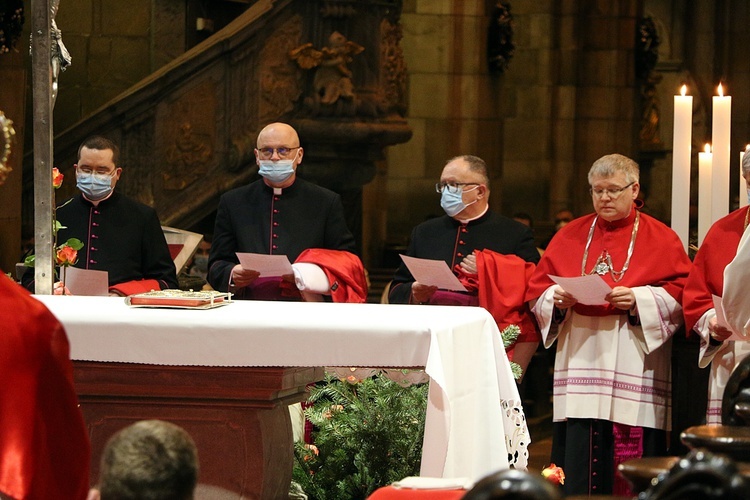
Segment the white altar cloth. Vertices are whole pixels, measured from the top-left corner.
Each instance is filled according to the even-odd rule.
[[[527,468],[528,431],[518,392],[496,324],[490,314],[482,308],[469,307],[245,301],[235,301],[225,306],[207,310],[128,307],[120,297],[34,296],[47,306],[63,324],[70,341],[72,360],[170,365],[222,366],[303,366],[424,367],[431,379],[421,469],[421,476],[480,478],[491,472],[509,467],[509,459],[519,468]]]

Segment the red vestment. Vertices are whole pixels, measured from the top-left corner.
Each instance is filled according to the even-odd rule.
[[[63,327],[49,311],[20,286],[4,276],[0,276],[0,378],[3,388],[0,397],[0,491],[16,499],[86,499],[89,486],[90,447],[87,432],[73,386],[73,370],[69,355],[69,344]]]
[[[724,268],[734,259],[740,239],[745,229],[744,222],[749,208],[742,208],[731,213],[715,222],[710,228],[695,257],[684,291],[683,307],[685,318],[686,332],[689,336],[692,329],[704,313],[713,307],[712,295],[723,295]]]
[[[632,287],[650,285],[662,288],[677,301],[681,301],[684,284],[691,265],[678,237],[659,221],[641,212],[638,231],[629,268],[617,283],[608,272],[601,277],[612,287],[619,286]],[[556,234],[542,257],[530,282],[526,300],[536,299],[550,286],[554,284],[548,275],[568,277],[581,276],[583,257],[589,233],[595,214],[591,214],[579,218],[568,224]],[[610,254],[615,271],[620,271],[625,263],[632,232],[619,230],[625,227],[632,228],[636,212],[635,206],[628,217],[610,223],[599,217],[588,251],[585,270],[588,275],[604,249]],[[594,306],[577,304],[573,308],[575,312],[587,316],[600,316],[624,313],[611,305]]]

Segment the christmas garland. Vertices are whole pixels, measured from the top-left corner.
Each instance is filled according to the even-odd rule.
[[[2,3],[4,8],[0,13],[0,54],[6,53],[13,49],[21,34],[24,22],[24,9],[22,0],[7,0]]]

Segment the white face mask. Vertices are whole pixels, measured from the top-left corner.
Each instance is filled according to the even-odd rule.
[[[273,184],[279,184],[289,179],[295,173],[294,164],[296,160],[299,148],[294,158],[286,160],[278,160],[276,161],[259,159],[259,174]]]

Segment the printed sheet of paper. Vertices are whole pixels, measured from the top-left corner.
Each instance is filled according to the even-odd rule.
[[[408,269],[417,282],[430,286],[436,286],[440,289],[455,291],[467,291],[466,289],[448,267],[445,261],[440,260],[424,259],[399,254]]]
[[[260,272],[260,277],[276,277],[293,274],[293,269],[287,255],[271,255],[251,253],[236,253],[236,254],[243,268],[253,270]]]
[[[738,333],[732,329],[728,322],[724,311],[722,302],[722,298],[712,294],[713,303],[716,314],[717,324],[732,331],[732,335],[726,340],[737,341],[746,341],[750,340],[750,339],[742,333]]]
[[[607,304],[605,298],[613,289],[597,274],[575,277],[564,277],[548,275],[551,279],[578,300],[581,304],[590,305],[602,305]]]
[[[63,272],[62,268],[59,274],[64,275],[64,281],[65,287],[69,290],[72,295],[81,296],[109,296],[108,286],[108,271],[80,269],[75,267],[69,266]]]

